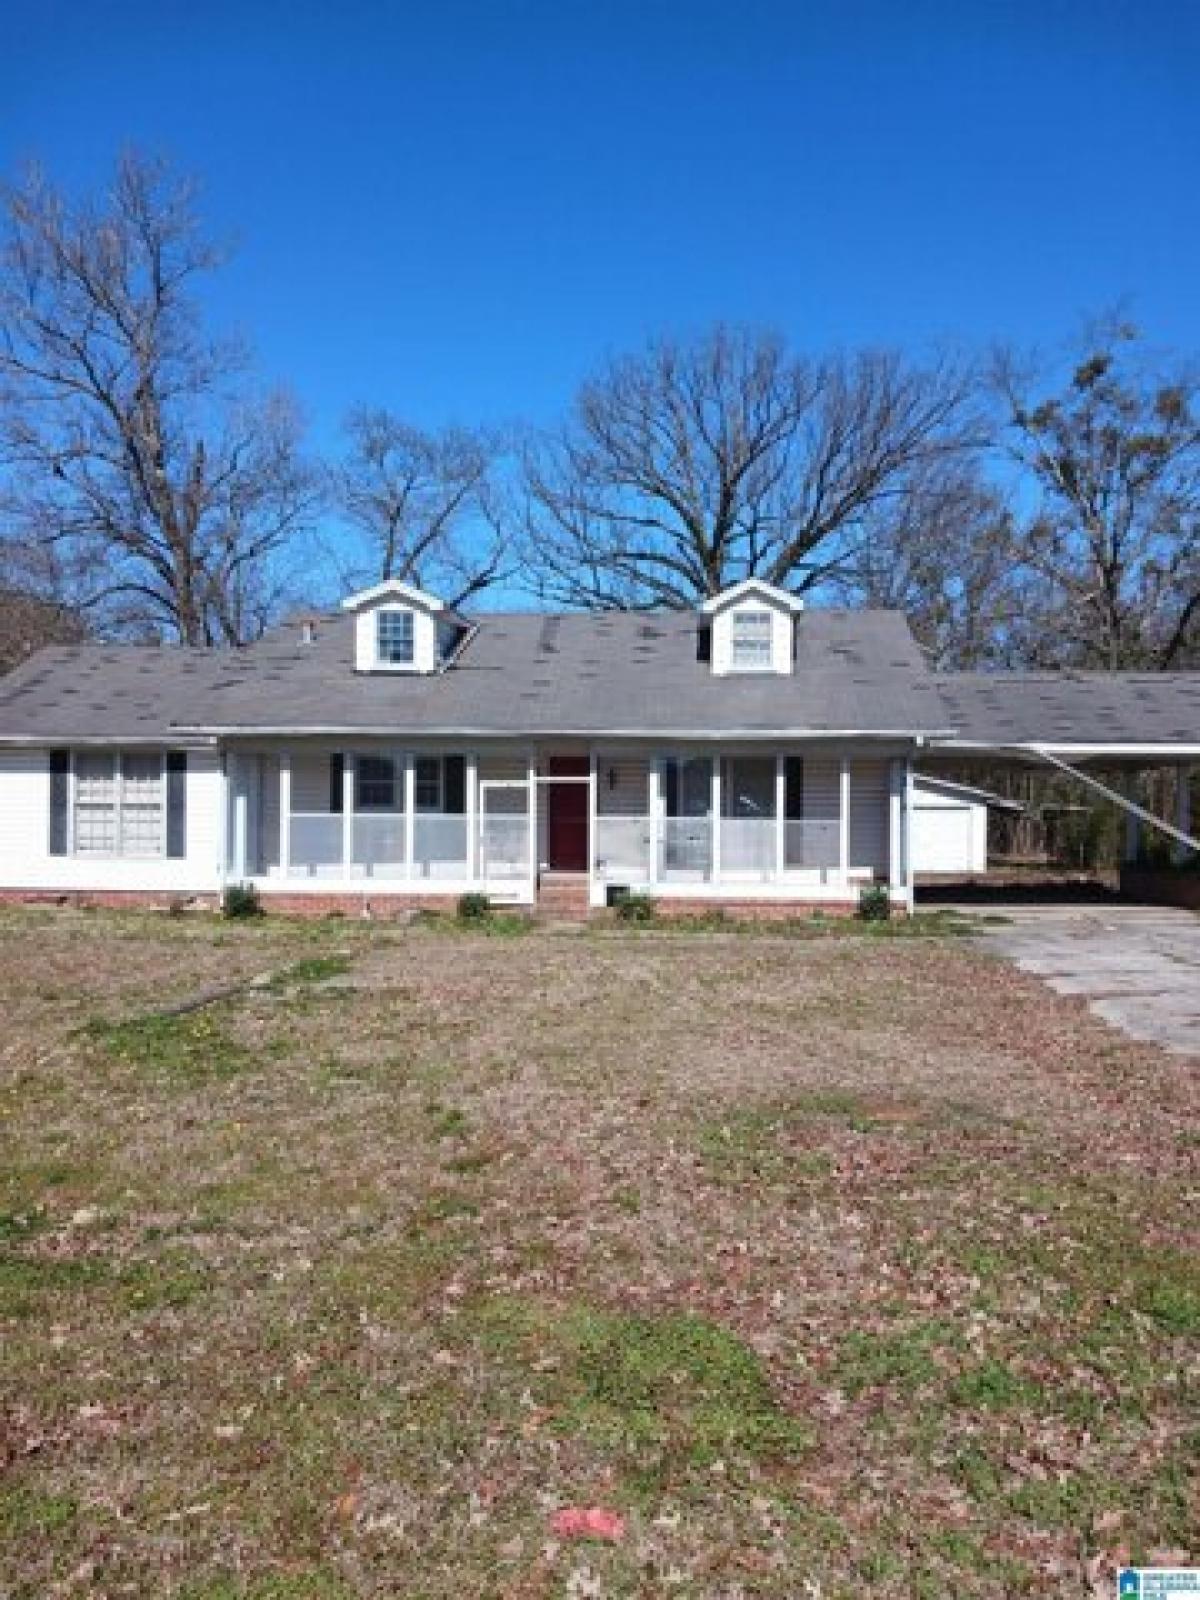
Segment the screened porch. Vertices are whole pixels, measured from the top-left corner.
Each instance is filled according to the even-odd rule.
[[[889,810],[892,780],[889,762],[779,753],[718,755],[681,753],[648,758],[598,757],[593,859],[596,875],[607,883],[636,885],[784,883],[830,885],[854,876],[886,876],[889,870]]]

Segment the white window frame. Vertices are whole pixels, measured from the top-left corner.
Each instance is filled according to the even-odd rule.
[[[380,607],[375,614],[375,652],[377,664],[383,667],[397,668],[414,667],[416,657],[416,623],[414,610],[406,607]],[[384,635],[391,623],[406,623],[407,643],[407,654],[399,655],[391,653],[390,647],[385,648]]]
[[[730,618],[730,668],[736,671],[771,671],[774,664],[774,619],[770,609],[759,607],[754,609],[742,608],[733,611]],[[746,637],[744,631],[748,624],[752,629],[751,637]],[[749,660],[745,654],[748,649],[751,653]]]
[[[82,751],[72,749],[70,755],[68,805],[67,850],[71,856],[91,860],[149,860],[165,858],[167,849],[167,784],[165,751],[104,749]],[[112,762],[112,804],[102,809],[112,811],[112,847],[100,849],[80,848],[80,793],[79,758],[83,755],[108,757]],[[157,835],[154,848],[131,850],[126,847],[127,836],[126,813],[152,809],[144,803],[126,799],[126,760],[131,757],[152,757],[157,763]]]
[[[383,814],[402,813],[404,809],[403,764],[397,757],[385,752],[369,752],[354,756],[354,783],[352,794],[355,812],[369,814]],[[364,783],[381,785],[386,781],[381,777],[363,777],[361,765],[365,762],[387,763],[390,767],[391,800],[387,802],[363,801],[362,792]]]

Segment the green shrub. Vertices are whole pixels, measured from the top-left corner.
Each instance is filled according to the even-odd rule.
[[[226,918],[235,919],[253,918],[263,915],[263,909],[257,889],[251,884],[242,884],[227,885],[222,897],[222,913]]]
[[[624,892],[615,901],[616,916],[620,921],[633,924],[645,924],[654,920],[656,913],[656,904],[652,897],[643,893]]]
[[[892,909],[889,891],[885,885],[876,884],[863,887],[859,895],[857,915],[861,920],[868,922],[882,922],[890,919]]]
[[[478,892],[469,892],[462,895],[457,902],[457,917],[462,922],[484,922],[491,918],[493,911],[492,903],[486,894]]]

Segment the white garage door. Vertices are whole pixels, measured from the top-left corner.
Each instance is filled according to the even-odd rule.
[[[972,812],[969,806],[940,805],[928,807],[917,807],[914,812],[914,869],[920,873],[963,873],[972,871]]]

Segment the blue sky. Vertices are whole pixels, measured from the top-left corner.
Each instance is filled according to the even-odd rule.
[[[323,444],[353,403],[385,404],[419,423],[552,417],[596,360],[659,329],[688,330],[718,318],[778,325],[801,346],[895,343],[919,352],[943,341],[1057,341],[1086,314],[1126,297],[1155,340],[1199,350],[1200,3],[1065,0],[788,4],[756,0],[495,0],[395,3],[67,3],[6,1],[1,17],[0,167],[36,157],[70,187],[98,184],[125,142],[160,151],[204,179],[206,214],[239,248],[210,295],[213,318],[248,333],[264,373],[295,388]]]

